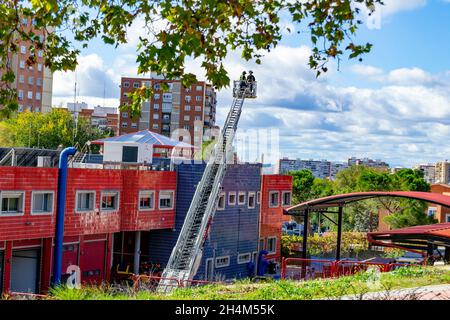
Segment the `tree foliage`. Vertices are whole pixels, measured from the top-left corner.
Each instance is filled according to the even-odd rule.
[[[47,113],[35,113],[27,111],[20,113],[9,119],[0,122],[0,145],[14,147],[37,147],[51,149],[55,149],[60,146],[65,147],[77,144],[83,147],[86,142],[106,137],[108,133],[95,128],[84,118],[80,116],[77,126],[70,112],[64,109],[53,108],[51,112]]]
[[[382,4],[381,0],[214,0],[142,0],[42,0],[12,1],[0,3],[0,41],[2,45],[0,49],[0,69],[9,69],[3,74],[0,95],[0,104],[10,109],[17,108],[16,93],[10,86],[15,77],[7,65],[10,54],[17,52],[19,39],[32,41],[30,57],[26,63],[35,64],[37,48],[44,51],[45,65],[53,70],[75,70],[80,48],[87,48],[93,38],[100,38],[104,43],[117,47],[127,42],[129,27],[134,23],[142,24],[147,35],[140,37],[137,49],[138,73],[155,72],[169,79],[180,78],[185,87],[196,81],[196,75],[184,71],[187,58],[199,59],[208,81],[218,88],[229,85],[230,80],[222,62],[230,50],[240,50],[243,59],[261,63],[262,56],[278,45],[284,31],[291,31],[280,18],[284,16],[299,27],[298,40],[307,42],[303,35],[307,34],[313,46],[309,66],[319,74],[327,71],[327,64],[330,59],[339,59],[346,54],[352,59],[370,51],[371,44],[357,44],[352,39],[361,23],[360,10],[365,7],[372,14],[376,4]],[[138,88],[131,96],[132,104],[123,107],[131,110],[132,116],[138,114],[142,100],[152,94],[151,88]],[[35,29],[44,30],[45,37],[43,41],[20,23],[22,17],[33,18]]]
[[[423,174],[420,170],[402,169],[393,174],[378,169],[361,166],[352,166],[339,172],[334,181],[323,179],[314,178],[311,172],[306,169],[289,173],[293,176],[293,200],[294,204],[334,194],[370,191],[421,191],[426,192],[430,191],[430,186],[424,179]],[[345,208],[343,226],[344,230],[363,232],[375,231],[378,225],[378,213],[380,209],[386,209],[390,214],[384,219],[392,228],[399,228],[409,226],[428,224],[435,222],[433,218],[428,217],[425,212],[427,207],[426,203],[415,200],[387,197],[371,199],[349,203]],[[317,223],[319,215],[313,215],[311,222]],[[334,225],[326,221],[326,225],[333,229]]]

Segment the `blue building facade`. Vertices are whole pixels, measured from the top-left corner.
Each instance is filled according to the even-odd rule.
[[[194,279],[205,280],[221,280],[246,278],[251,270],[252,262],[256,264],[259,229],[259,218],[260,206],[258,198],[261,180],[261,164],[233,164],[228,166],[224,181],[218,208],[214,217],[204,248],[201,264]],[[176,242],[195,191],[196,187],[202,176],[205,166],[204,164],[179,164],[177,168],[176,217],[174,230],[157,230],[149,232],[149,255],[152,261],[161,263],[165,267]]]

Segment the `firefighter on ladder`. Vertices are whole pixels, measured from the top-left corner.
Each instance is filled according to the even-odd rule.
[[[240,77],[240,90],[242,91],[246,89],[247,85],[246,81],[247,79],[246,75],[246,71],[243,71],[243,72]]]
[[[253,71],[250,70],[246,80],[247,81],[247,85],[249,85],[250,90],[250,94],[253,95],[254,95],[253,90],[254,88],[254,84],[256,80],[253,74]]]

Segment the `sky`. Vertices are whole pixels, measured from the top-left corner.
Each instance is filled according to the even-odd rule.
[[[295,32],[289,34],[286,29],[282,42],[262,59],[261,66],[242,60],[239,52],[230,52],[224,64],[231,77],[237,79],[242,70],[253,70],[258,82],[258,99],[245,102],[239,126],[240,130],[270,130],[279,133],[279,152],[282,157],[309,159],[327,159],[333,161],[343,161],[352,156],[386,160],[391,166],[411,166],[418,163],[434,162],[450,158],[450,0],[384,0],[385,5],[377,10],[375,15],[366,19],[354,38],[357,43],[373,43],[373,50],[363,57],[363,62],[343,59],[339,64],[332,62],[326,75],[316,78],[314,72],[309,69],[307,64],[311,49],[308,39],[296,35],[298,27],[285,20],[285,25]],[[91,105],[119,106],[120,86],[120,76],[133,76],[137,73],[136,48],[142,27],[137,23],[130,27],[128,43],[116,49],[94,40],[88,49],[82,51],[76,73],[55,72],[53,86],[53,104],[59,106],[73,101],[75,77],[78,83],[77,100]],[[218,93],[217,121],[219,125],[223,123],[231,103],[231,89],[225,88]],[[187,70],[196,73],[201,80],[204,75],[197,61],[188,61]]]

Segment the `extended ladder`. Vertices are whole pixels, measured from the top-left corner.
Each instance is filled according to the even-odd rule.
[[[225,174],[227,161],[232,160],[232,144],[245,98],[256,98],[256,82],[249,86],[242,86],[239,81],[235,81],[233,93],[234,99],[223,128],[216,144],[212,155],[208,162],[204,172],[202,178],[197,187],[176,244],[172,252],[158,287],[158,292],[163,292],[167,293],[180,284],[184,286],[190,280],[194,277],[200,264],[203,251],[203,245],[206,239],[211,222],[216,210],[223,178]]]

